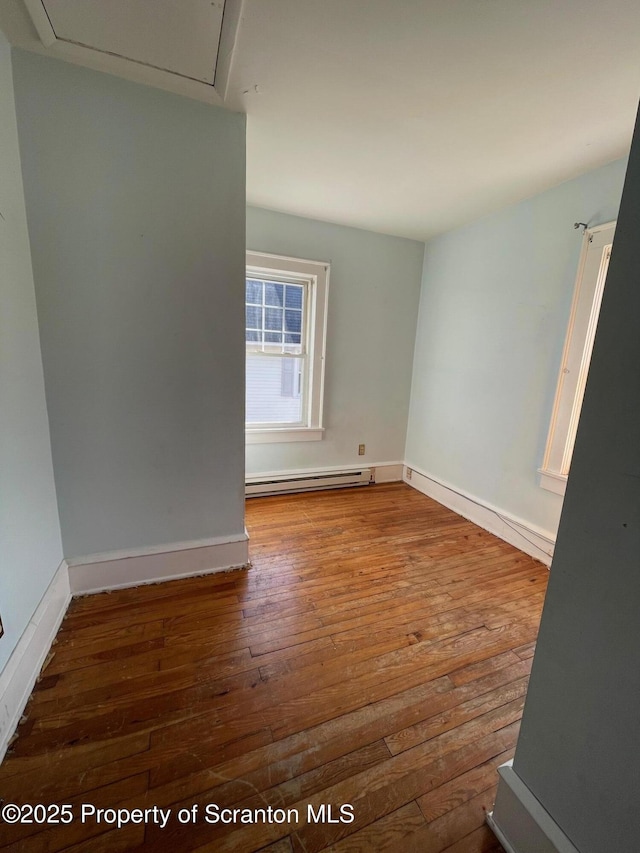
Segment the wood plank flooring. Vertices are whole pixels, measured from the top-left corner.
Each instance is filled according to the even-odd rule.
[[[247,507],[253,569],[90,596],[73,601],[9,755],[0,768],[0,795],[6,803],[69,804],[69,825],[34,823],[0,824],[0,848],[21,851],[215,851],[289,853],[380,851],[471,853],[502,850],[483,821],[495,795],[497,766],[513,756],[548,574],[541,564],[403,484],[249,500]],[[216,815],[214,807],[239,810],[232,824],[206,822]],[[132,810],[156,808],[171,812],[166,827],[159,827],[159,810],[145,815]],[[118,812],[133,819],[118,829],[112,822]],[[101,814],[82,812],[83,804],[106,810]]]

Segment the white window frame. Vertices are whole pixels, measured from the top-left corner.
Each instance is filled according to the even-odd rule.
[[[302,420],[300,424],[253,425],[245,427],[246,444],[321,440],[324,435],[323,420],[324,374],[326,350],[326,333],[329,279],[330,267],[329,263],[253,251],[246,252],[246,277],[267,278],[271,280],[305,284],[307,291],[307,313],[303,348],[305,357],[305,375]]]
[[[542,466],[539,470],[541,487],[564,496],[587,379],[598,320],[615,231],[616,223],[610,222],[585,230],[567,333],[565,342],[551,422]]]

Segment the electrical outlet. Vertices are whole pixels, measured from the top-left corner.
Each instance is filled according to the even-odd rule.
[[[407,480],[411,480],[412,476],[412,469],[408,468],[406,470],[406,478]]]
[[[358,451],[358,455],[362,456],[365,455],[365,444],[359,444]]]

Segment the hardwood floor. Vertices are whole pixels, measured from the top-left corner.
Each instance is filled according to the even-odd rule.
[[[502,849],[484,824],[485,810],[493,806],[497,766],[513,756],[547,579],[546,567],[403,484],[250,500],[247,507],[253,569],[120,591],[74,600],[26,712],[10,755],[0,767],[0,796],[8,803],[70,804],[73,821],[67,825],[0,824],[0,846],[20,851],[403,851],[403,853],[480,853]],[[82,805],[115,810],[133,819],[145,817],[131,810],[156,808],[171,811],[165,829],[156,824],[160,811],[148,812],[146,824],[130,822],[119,828],[108,822],[117,812],[84,813]],[[241,809],[234,824],[206,823],[207,807]]]

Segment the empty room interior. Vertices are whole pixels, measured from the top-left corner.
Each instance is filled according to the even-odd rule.
[[[627,0],[538,3],[504,0],[3,0],[0,11],[0,850],[29,851],[185,850],[287,853],[407,850],[417,853],[633,853],[639,849],[640,522],[640,132],[634,132],[640,87],[640,6]]]

